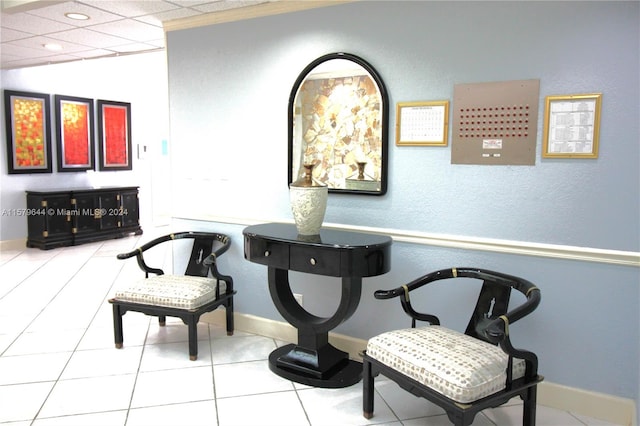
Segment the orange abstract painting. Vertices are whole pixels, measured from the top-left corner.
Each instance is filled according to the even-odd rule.
[[[89,134],[89,113],[87,104],[83,104],[68,102],[64,102],[61,109],[62,131],[62,136],[64,144],[64,164],[68,166],[85,166],[90,164],[90,154],[89,145],[90,141]]]
[[[52,171],[51,157],[50,112],[50,95],[46,94],[8,90],[4,90],[5,120],[8,174],[27,173],[48,173]]]

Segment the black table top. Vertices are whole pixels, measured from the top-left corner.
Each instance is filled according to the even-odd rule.
[[[128,190],[139,189],[139,186],[106,186],[102,187],[80,187],[58,188],[52,188],[46,189],[42,188],[28,189],[24,191],[28,194],[39,194],[62,193],[92,192],[113,191]]]
[[[298,235],[297,229],[294,224],[274,223],[267,223],[265,224],[253,225],[244,229],[243,234],[247,236],[253,236],[276,241],[280,241],[289,244],[298,244],[302,245],[341,249],[378,247],[391,245],[392,241],[391,237],[382,235],[359,232],[347,231],[328,229],[321,229],[319,235],[309,236]]]

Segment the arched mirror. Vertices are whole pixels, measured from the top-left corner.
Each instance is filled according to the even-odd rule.
[[[288,184],[301,177],[304,164],[314,164],[313,178],[328,186],[330,192],[382,195],[386,193],[387,186],[388,116],[388,101],[385,87],[377,72],[363,59],[349,53],[331,53],[316,59],[303,70],[294,85],[290,95],[288,117],[289,159]]]

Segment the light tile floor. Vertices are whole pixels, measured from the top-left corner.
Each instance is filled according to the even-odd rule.
[[[409,394],[384,378],[376,379],[375,416],[369,421],[362,417],[362,383],[343,389],[321,389],[300,385],[274,375],[267,366],[268,354],[283,342],[238,330],[230,338],[220,326],[199,323],[199,357],[195,362],[188,359],[186,325],[168,318],[166,327],[160,329],[156,319],[130,312],[124,317],[125,348],[114,349],[111,308],[107,301],[116,282],[141,276],[135,261],[118,261],[115,254],[131,250],[152,236],[145,235],[45,251],[36,249],[2,250],[0,261],[0,425],[32,426],[57,425],[155,425],[297,425],[448,425],[448,420],[441,409]],[[537,415],[538,425],[606,425],[600,421],[539,405]],[[477,416],[474,425],[521,425],[521,405],[515,404],[486,411]],[[168,262],[168,253],[158,252],[156,261]]]

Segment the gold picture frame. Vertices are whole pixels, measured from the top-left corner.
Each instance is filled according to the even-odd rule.
[[[448,146],[449,108],[449,100],[436,101],[397,102],[396,107],[396,146]]]
[[[542,157],[547,158],[579,158],[586,159],[598,157],[600,120],[602,97],[602,93],[589,93],[585,94],[546,96],[545,101],[545,108],[543,142],[543,148]]]

